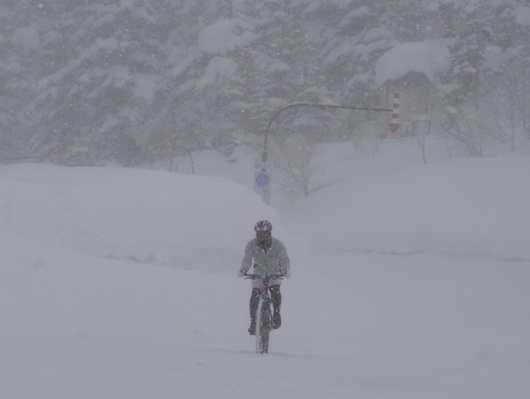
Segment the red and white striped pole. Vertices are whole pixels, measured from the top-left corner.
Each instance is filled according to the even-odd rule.
[[[394,96],[393,107],[393,111],[391,121],[389,124],[389,127],[392,133],[396,132],[400,126],[399,117],[398,119],[399,111],[399,100],[400,94],[395,92]]]

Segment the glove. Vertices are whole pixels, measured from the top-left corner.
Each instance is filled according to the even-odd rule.
[[[284,278],[285,276],[288,280],[291,276],[291,274],[289,270],[287,270],[283,272]]]
[[[238,277],[242,277],[246,274],[245,273],[244,271],[240,269],[240,271],[239,269],[237,275]]]

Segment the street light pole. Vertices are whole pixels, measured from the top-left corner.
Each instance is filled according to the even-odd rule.
[[[393,109],[367,107],[356,107],[340,105],[306,103],[305,103],[293,103],[278,110],[273,115],[269,121],[265,131],[265,136],[262,156],[261,169],[260,171],[255,173],[254,188],[256,192],[260,193],[266,205],[270,203],[270,177],[267,172],[267,166],[268,152],[267,148],[268,144],[268,136],[270,128],[275,119],[283,112],[289,109],[297,107],[303,107],[327,109],[345,109],[365,111],[388,112],[392,112]]]

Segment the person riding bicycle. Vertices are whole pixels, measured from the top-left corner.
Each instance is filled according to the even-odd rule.
[[[257,222],[254,227],[256,234],[256,238],[249,241],[246,245],[242,262],[237,276],[243,277],[253,265],[255,274],[262,276],[281,275],[290,278],[290,260],[285,246],[282,242],[271,235],[272,225],[269,221],[263,220]],[[269,282],[269,289],[273,306],[273,327],[276,329],[281,326],[281,318],[280,311],[282,299],[280,288],[282,279],[276,279]],[[259,301],[259,287],[262,279],[252,280],[252,288],[250,300],[250,311],[251,323],[248,331],[251,335],[255,335],[256,327],[256,312]]]

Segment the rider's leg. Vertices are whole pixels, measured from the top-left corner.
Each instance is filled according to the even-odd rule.
[[[249,308],[250,306],[250,315],[251,323],[249,328],[248,331],[251,335],[255,335],[256,327],[256,313],[259,301],[259,289],[255,288],[253,288],[251,294]]]
[[[282,298],[279,285],[274,285],[269,287],[270,292],[271,296],[271,301],[273,305],[274,312],[273,313],[273,325],[275,329],[279,328],[281,325],[281,317],[280,313]]]

